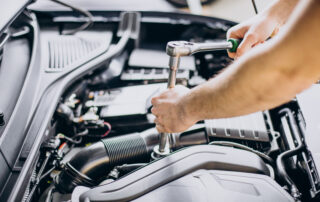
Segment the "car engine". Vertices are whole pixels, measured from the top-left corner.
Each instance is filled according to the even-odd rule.
[[[34,163],[29,170],[29,178],[25,178],[25,189],[22,194],[22,201],[93,201],[235,201],[319,201],[320,181],[313,157],[305,141],[306,122],[296,99],[273,109],[238,117],[200,121],[185,132],[169,134],[171,154],[162,158],[157,158],[153,153],[154,147],[159,144],[159,132],[155,129],[154,118],[151,112],[151,98],[167,87],[169,57],[165,52],[167,41],[182,40],[194,42],[204,42],[221,41],[225,39],[226,31],[236,23],[225,20],[209,17],[191,15],[182,13],[103,11],[92,12],[94,23],[84,31],[68,34],[78,27],[80,22],[86,20],[67,11],[51,12],[31,7],[32,13],[31,17],[38,19],[40,30],[41,63],[43,83],[61,82],[61,88],[50,87],[52,94],[58,94],[57,98],[47,99],[47,106],[54,104],[52,114],[48,107],[37,106],[51,117],[39,142],[38,154],[33,157]],[[177,72],[177,83],[192,88],[219,74],[232,61],[224,50],[199,53],[181,59],[180,68]],[[32,151],[32,144],[25,144],[25,151]],[[40,136],[30,135],[30,141],[35,142]]]

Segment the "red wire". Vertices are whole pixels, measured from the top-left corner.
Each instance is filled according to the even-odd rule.
[[[110,123],[106,122],[103,123],[108,127],[108,130],[100,137],[105,137],[111,132],[111,128],[112,128]]]
[[[66,143],[65,141],[64,143],[63,143],[59,146],[58,150],[61,150],[65,147]]]

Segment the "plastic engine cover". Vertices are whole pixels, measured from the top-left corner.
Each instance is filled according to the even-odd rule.
[[[194,172],[157,189],[133,201],[138,202],[150,201],[157,202],[164,201],[168,202],[185,201],[183,202],[194,201],[221,202],[236,202],[240,201],[251,202],[274,201],[283,202],[292,202],[294,201],[288,193],[287,193],[268,176],[257,174],[227,171],[207,170],[199,170]]]
[[[72,201],[92,202],[123,201],[186,201],[186,199],[180,200],[183,194],[187,195],[187,201],[204,201],[202,200],[193,200],[193,198],[204,197],[211,199],[211,193],[217,189],[219,194],[224,194],[219,189],[217,178],[212,177],[205,181],[199,181],[200,178],[193,178],[195,172],[202,170],[205,172],[215,170],[239,172],[244,173],[246,177],[239,180],[239,183],[234,182],[236,188],[241,188],[242,184],[246,182],[243,189],[251,188],[257,190],[258,196],[245,194],[249,198],[254,198],[254,202],[258,198],[263,196],[268,193],[270,196],[274,196],[276,199],[280,192],[275,189],[264,189],[265,185],[270,187],[272,182],[271,178],[267,178],[270,182],[265,180],[259,184],[254,181],[249,183],[251,186],[247,184],[253,178],[249,178],[247,173],[260,174],[258,175],[253,175],[256,179],[258,176],[269,176],[269,170],[260,157],[253,153],[247,151],[226,147],[210,145],[199,145],[177,151],[166,157],[151,163],[146,166],[111,183],[95,187],[79,195],[78,199],[72,197]],[[234,192],[224,193],[231,196]],[[152,200],[144,199],[151,196]],[[235,194],[242,194],[238,191],[235,191]],[[176,183],[177,186],[173,185],[170,183]],[[216,201],[227,201],[225,200],[213,200]],[[283,199],[287,196],[283,194]],[[262,177],[258,179],[267,179]],[[201,188],[202,192],[197,190]],[[224,188],[220,185],[220,189]]]

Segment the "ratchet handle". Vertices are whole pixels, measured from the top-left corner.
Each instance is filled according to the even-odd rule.
[[[232,43],[232,48],[231,48],[227,51],[234,53],[232,52],[236,52],[238,47],[240,44],[242,40],[238,39],[231,38],[227,41]]]

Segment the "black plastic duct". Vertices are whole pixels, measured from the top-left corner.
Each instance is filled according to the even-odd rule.
[[[154,146],[158,143],[159,140],[158,133],[153,129],[140,133],[104,139],[90,146],[83,149],[74,156],[65,166],[61,173],[56,177],[55,182],[56,186],[61,193],[70,193],[77,185],[94,186],[103,180],[114,166],[126,163],[142,163],[150,161],[150,155]]]
[[[151,161],[151,154],[155,145],[159,144],[159,135],[156,129],[153,128],[140,133],[131,134],[127,135],[104,139],[88,147],[84,148],[73,157],[65,166],[60,174],[55,179],[55,184],[58,190],[62,193],[70,193],[76,186],[81,185],[90,187],[95,186],[105,179],[109,172],[116,166],[124,164],[137,163],[145,163]],[[204,127],[201,125],[195,129],[179,134],[173,134],[170,137],[172,151],[187,146],[209,143],[208,142]]]

